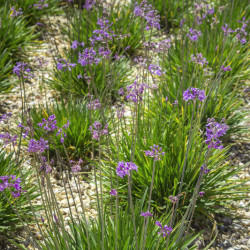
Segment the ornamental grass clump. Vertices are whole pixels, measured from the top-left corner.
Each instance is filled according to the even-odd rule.
[[[16,213],[34,247],[41,249],[197,249],[193,242],[200,234],[193,234],[192,223],[194,218],[202,215],[205,220],[229,205],[228,194],[234,201],[246,196],[244,181],[232,180],[233,176],[240,172],[240,168],[232,171],[226,155],[230,146],[224,139],[242,122],[241,115],[232,116],[240,106],[240,87],[238,83],[246,77],[246,64],[239,60],[241,52],[246,57],[246,28],[247,22],[244,18],[238,23],[239,27],[230,27],[223,19],[216,4],[207,5],[196,3],[184,7],[191,8],[182,18],[178,36],[169,38],[153,37],[161,29],[159,13],[149,1],[137,2],[130,6],[129,15],[123,20],[124,30],[119,29],[121,24],[119,4],[107,6],[97,1],[89,1],[77,5],[75,1],[66,1],[64,7],[65,14],[72,30],[68,29],[69,43],[65,53],[54,58],[55,78],[49,82],[61,92],[61,99],[36,108],[29,108],[24,84],[35,75],[27,64],[19,60],[13,71],[20,85],[22,105],[20,122],[16,131],[9,129],[0,136],[5,148],[13,150],[20,175],[11,173],[0,175],[0,192]],[[24,197],[31,203],[27,181],[20,162],[22,149],[29,158],[33,172],[32,179],[42,202],[41,209],[35,212],[31,204],[32,221],[41,236],[42,241],[37,240],[32,233],[18,201]],[[138,47],[143,48],[127,65],[131,55],[130,44],[133,50]],[[63,203],[55,189],[55,178],[62,188]],[[45,1],[38,1],[36,7],[46,11]],[[94,192],[86,190],[86,181],[90,182]],[[0,118],[7,122],[11,116],[7,114]],[[127,43],[131,36],[137,45]],[[67,220],[61,208],[67,208]],[[89,210],[95,210],[96,216],[90,214]],[[85,170],[89,165],[88,178]],[[84,199],[90,194],[92,200]],[[215,12],[219,19],[213,19]],[[135,73],[129,76],[130,70]],[[130,34],[131,29],[137,31]]]

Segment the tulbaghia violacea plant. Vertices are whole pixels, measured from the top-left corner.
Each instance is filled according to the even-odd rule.
[[[205,95],[205,91],[204,90],[200,90],[197,88],[192,88],[194,87],[190,88],[185,91],[184,90],[183,97],[183,101],[184,99],[187,103],[190,100],[196,100],[194,99],[198,98],[198,100],[202,102],[204,101],[206,97]]]

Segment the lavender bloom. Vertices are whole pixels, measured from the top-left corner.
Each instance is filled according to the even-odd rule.
[[[134,102],[137,102],[142,100],[142,95],[146,87],[147,89],[148,87],[149,86],[144,83],[139,83],[136,81],[134,81],[134,83],[130,85],[127,86],[127,90],[128,94],[126,97],[129,101],[130,100]]]
[[[247,41],[246,39],[247,33],[245,29],[247,26],[248,21],[246,22],[245,23],[245,18],[244,16],[241,22],[240,20],[237,22],[242,23],[242,27],[240,28],[238,28],[234,31],[237,33],[236,36],[239,42],[240,40],[241,44],[245,44]]]
[[[165,101],[167,102],[168,101],[168,97],[166,95]]]
[[[85,42],[80,43],[75,40],[75,41],[72,42],[72,46],[70,47],[73,49],[75,49],[79,46],[77,45],[81,45],[83,48],[85,44],[83,43]]]
[[[108,48],[102,47],[98,49],[100,50],[98,51],[100,56],[104,56],[102,57],[109,59],[112,52]],[[120,57],[116,58],[116,59],[120,59],[118,58]]]
[[[204,101],[205,97],[206,99],[205,92],[204,90],[200,90],[197,88],[188,88],[183,94],[183,100],[187,101],[186,102],[190,100],[195,100],[198,96],[198,98],[200,101]]]
[[[154,145],[149,148],[151,148],[151,152],[150,150],[146,151],[145,150],[145,155],[150,157],[154,158],[154,161],[158,161],[161,160],[161,156],[165,155],[165,152],[159,152],[162,151],[162,148],[157,145]]]
[[[117,195],[117,190],[116,189],[112,189],[109,193],[110,195],[115,196]]]
[[[78,159],[80,160],[77,162],[76,162],[72,160],[70,161],[72,165],[71,167],[71,171],[75,173],[81,171],[81,164],[83,163],[82,159]]]
[[[137,173],[138,169],[138,166],[135,165],[135,163],[129,162],[124,162],[122,161],[118,163],[116,172],[118,176],[122,178],[122,180],[124,176],[128,175],[128,176],[130,175],[130,171],[135,170]]]
[[[171,46],[171,39],[165,39],[163,40],[158,42],[155,47],[156,47],[154,51],[160,53],[165,53]]]
[[[92,100],[87,104],[87,108],[92,110],[96,110],[101,108],[101,102],[100,104],[99,99],[94,100],[92,102]]]
[[[98,121],[95,121],[92,127],[91,125],[89,128],[90,132],[91,130],[92,138],[98,140],[99,140],[102,135],[106,135],[108,132],[108,125],[107,123],[103,129],[100,128],[102,128],[102,124]],[[94,130],[93,128],[94,126]]]
[[[207,14],[213,15],[214,13],[214,9],[212,6],[211,9],[209,5],[207,5]]]
[[[27,67],[28,65],[27,63],[21,62],[17,62],[16,66],[13,67],[13,73],[17,75],[19,79],[20,78],[22,77],[25,78],[29,78],[29,79],[34,77],[34,75],[30,73],[31,71],[31,69]]]
[[[202,197],[203,197],[205,193],[206,192],[202,191],[200,193],[199,191],[199,196]]]
[[[39,58],[36,58],[35,62],[37,62],[39,67],[41,68],[39,69],[46,68],[49,62],[48,60],[47,60],[43,57]]]
[[[81,74],[80,73],[77,77],[78,79],[83,78]]]
[[[190,27],[189,32],[187,35],[188,38],[192,41],[197,41],[200,36],[201,36],[201,31],[199,31],[191,28]]]
[[[42,138],[40,138],[40,140],[31,139],[29,142],[29,146],[28,151],[30,153],[35,153],[40,154],[44,152],[44,151],[46,151],[44,150],[49,148],[48,141],[46,141]]]
[[[192,53],[191,57],[191,61],[189,62],[194,62],[194,63],[202,66],[203,67],[204,65],[207,66],[208,62],[206,59],[206,58],[203,57],[202,53],[196,53],[196,58]]]
[[[156,221],[156,225],[161,229],[159,233],[158,231],[158,234],[162,234],[164,238],[165,236],[166,238],[167,233],[169,235],[173,230],[170,226],[169,228],[166,224],[163,228],[162,225],[159,221]]]
[[[4,115],[0,116],[0,121],[5,121],[7,124],[9,119],[12,115],[11,113],[5,113],[7,114],[2,114]]]
[[[225,71],[223,72],[231,71],[232,69],[230,65],[226,67],[223,66],[225,65],[222,65],[221,70]]]
[[[4,134],[0,134],[0,139],[1,139],[3,140],[5,145],[12,144],[12,145],[16,145],[16,141],[18,136],[17,135],[13,136],[12,136],[7,132]]]
[[[151,74],[155,75],[160,76],[165,73],[165,72],[166,71],[162,72],[160,67],[157,65],[150,64],[148,68],[148,70],[149,70]]]
[[[46,171],[44,172],[48,173],[52,172],[52,168],[51,165],[54,164],[54,160],[52,159],[48,165],[46,157],[42,156],[41,159],[41,171]]]
[[[204,171],[204,174],[208,174],[210,172],[210,168],[209,170],[206,165],[202,165],[200,170],[201,170],[202,173]],[[203,170],[205,169],[205,171]]]
[[[123,106],[119,107],[117,107],[116,110],[117,115],[118,119],[120,119],[124,116],[125,110]]]
[[[205,14],[200,17],[198,16],[196,20],[197,24],[200,25],[201,25],[203,21],[206,17],[206,14]]]
[[[45,24],[38,22],[35,24],[38,26],[43,26]]]
[[[146,20],[146,30],[150,30],[150,28],[155,28],[160,29],[160,17],[157,10],[154,10],[152,5],[151,4],[149,5],[148,6],[147,1],[142,1],[140,4],[136,3],[134,11],[135,17],[136,17],[140,16]]]
[[[85,0],[85,5],[82,6],[88,10],[91,10],[96,3],[94,0]]]
[[[219,138],[226,134],[226,133],[229,128],[229,126],[224,123],[217,123],[214,118],[212,118],[207,120],[208,122],[208,124],[206,126],[206,133],[205,133],[207,138],[205,141],[206,144],[208,144],[208,148],[222,149],[223,147]],[[224,121],[223,119],[222,121]]]
[[[22,192],[25,192],[22,188],[20,184],[21,183],[21,179],[16,177],[15,175],[6,176],[8,175],[4,176],[0,176],[0,192],[2,192],[6,189],[10,190],[12,195],[12,196],[16,198],[20,196]]]
[[[173,204],[177,203],[179,197],[177,196],[169,196],[168,198]]]
[[[84,49],[82,53],[79,53],[78,64],[79,62],[82,66],[86,66],[88,64],[94,64],[92,63],[98,64],[100,61],[100,59],[96,58],[96,53],[93,48],[87,48],[85,49]]]
[[[149,211],[147,212],[141,212],[141,215],[139,215],[144,217],[144,218],[148,217],[152,217],[153,216]]]
[[[23,126],[20,122],[18,125],[18,127],[23,128],[23,130],[24,130],[22,134],[24,139],[25,138],[28,136],[28,135],[30,131],[31,135],[34,135],[34,132],[32,127]]]
[[[35,6],[36,8],[41,10],[42,9],[49,6],[47,5],[49,4],[44,3],[44,0],[39,0],[37,4],[34,4],[34,8]]]
[[[14,9],[16,8],[14,6],[10,8],[12,9],[10,9],[11,11],[10,17],[11,15],[11,17],[15,17],[19,16],[23,14],[22,10],[20,7],[18,11]]]
[[[66,136],[66,134],[63,130],[64,127],[64,129],[68,129],[68,128],[70,124],[70,123],[67,119],[67,123],[63,125],[64,126],[62,128],[58,129],[57,134],[56,132],[56,136],[61,135],[61,140],[60,138],[61,143],[64,143],[64,139]]]
[[[77,65],[74,63],[70,63],[68,62],[70,61],[63,58],[62,58],[58,60],[57,67],[58,70],[63,70],[63,68],[65,72],[68,68],[69,71],[71,71],[71,67],[73,68]]]
[[[55,130],[59,129],[58,128],[56,125],[57,123],[55,115],[51,115],[51,117],[50,115],[47,121],[44,117],[42,120],[42,122],[37,124],[37,125],[46,131],[47,133],[52,132]]]
[[[121,88],[120,89],[118,92],[119,95],[123,96],[124,94],[124,90],[125,89]]]
[[[175,100],[173,104],[172,102],[173,105],[178,105],[178,100]]]
[[[180,27],[184,26],[183,25],[186,20],[187,19],[182,19],[180,22]]]
[[[221,26],[223,27],[221,27],[224,33],[224,36],[227,36],[231,33],[235,33],[233,32],[235,31],[230,28],[228,28],[228,24],[225,24],[225,27]]]

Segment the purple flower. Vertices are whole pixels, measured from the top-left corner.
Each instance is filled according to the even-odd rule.
[[[46,141],[42,138],[40,138],[40,140],[31,139],[29,142],[29,146],[28,151],[30,153],[35,153],[40,154],[44,152],[44,151],[46,151],[44,150],[49,148],[48,141]]]
[[[161,156],[165,155],[165,152],[159,152],[162,151],[162,148],[157,145],[154,145],[149,148],[151,148],[151,152],[150,150],[146,151],[145,150],[145,155],[150,157],[154,158],[154,161],[158,161],[161,160]]]
[[[201,36],[201,31],[199,31],[191,28],[190,27],[189,32],[187,35],[188,38],[192,41],[197,41],[200,36]]]
[[[42,9],[49,6],[47,5],[49,4],[44,3],[44,0],[39,0],[37,4],[34,4],[34,8],[35,6],[36,8],[41,10]]]
[[[173,204],[177,203],[179,197],[177,196],[169,196],[168,198]]]
[[[71,171],[75,173],[81,171],[81,164],[83,163],[82,159],[78,159],[80,160],[77,162],[76,162],[72,160],[70,161],[72,165],[71,166]]]
[[[16,145],[16,141],[18,136],[16,135],[12,136],[7,132],[4,134],[0,134],[0,139],[1,139],[3,140],[5,145],[12,144],[12,145]]]
[[[21,179],[16,177],[15,175],[6,176],[8,175],[4,176],[0,176],[0,192],[2,192],[6,189],[10,190],[13,197],[16,198],[20,196],[22,192],[25,192],[22,188],[20,184],[21,184]]]
[[[235,33],[233,32],[235,31],[230,28],[228,28],[228,24],[225,24],[224,28],[223,26],[221,27],[224,32],[224,36],[227,36],[231,33]]]
[[[52,172],[52,168],[51,165],[54,164],[54,160],[53,159],[49,161],[51,162],[49,163],[47,163],[47,161],[46,157],[42,156],[41,159],[41,168],[40,166],[41,171],[46,171],[44,172],[48,173]]]
[[[225,71],[223,72],[231,71],[232,69],[230,65],[226,67],[223,66],[225,65],[222,65],[221,70]]]
[[[4,115],[0,116],[0,121],[5,121],[7,124],[9,119],[12,115],[11,113],[5,113],[7,114],[2,114]]]
[[[172,102],[173,105],[178,105],[178,100],[175,100],[173,104]]]
[[[186,20],[187,19],[182,19],[180,22],[180,27],[184,26],[183,25]]]
[[[115,196],[117,195],[117,190],[116,189],[112,189],[109,193],[110,195]]]
[[[157,10],[154,10],[152,5],[151,4],[149,5],[148,6],[147,1],[143,1],[139,4],[137,3],[136,2],[134,11],[135,17],[136,17],[140,16],[146,20],[146,30],[150,30],[150,28],[155,28],[160,29],[160,16]]]
[[[200,193],[199,191],[199,196],[202,197],[203,197],[205,193],[206,192],[202,191]]]
[[[48,60],[47,60],[43,57],[39,58],[37,58],[36,57],[35,62],[38,63],[38,66],[41,68],[39,69],[46,68],[49,62]]]
[[[82,6],[88,10],[92,9],[93,7],[96,3],[94,0],[85,0],[85,5]]]
[[[168,102],[168,97],[166,95],[165,101]]]
[[[203,67],[204,65],[207,66],[208,62],[206,59],[206,58],[203,57],[202,53],[196,53],[196,55],[195,57],[192,53],[191,57],[191,61],[189,62],[194,62],[194,63],[202,66]]]
[[[23,14],[22,10],[20,7],[18,11],[14,9],[16,8],[14,6],[10,8],[12,9],[10,9],[11,11],[10,17],[11,15],[11,17],[15,17],[19,16]]]
[[[165,236],[166,238],[167,233],[169,235],[173,230],[170,226],[169,228],[166,224],[163,228],[162,225],[159,221],[156,221],[156,225],[161,229],[159,233],[158,231],[158,234],[162,234],[164,238]]]
[[[144,217],[144,218],[148,217],[152,217],[153,216],[149,211],[147,212],[141,212],[141,215],[139,215]]]
[[[43,26],[45,24],[38,22],[35,24],[38,26]]]
[[[123,96],[124,94],[124,90],[125,89],[121,88],[120,89],[118,92],[119,95]]]
[[[30,73],[32,69],[28,68],[28,64],[23,62],[17,62],[16,66],[13,67],[13,73],[17,75],[19,79],[20,78],[23,77],[23,78],[27,79],[26,78],[30,79],[34,77],[34,75]]]
[[[127,100],[130,100],[134,102],[138,102],[140,100],[141,102],[142,98],[142,95],[146,87],[147,89],[148,87],[149,86],[144,83],[139,83],[136,81],[135,80],[133,84],[127,86],[127,89],[128,95],[126,96]]]
[[[163,72],[163,75],[165,72],[166,71],[162,72],[160,67],[158,66],[160,65],[156,65],[150,64],[148,68],[149,72],[153,75],[161,76]]]
[[[83,78],[81,74],[80,73],[77,77],[78,79]]]
[[[118,119],[121,119],[124,115],[125,111],[124,106],[120,106],[122,107],[116,107],[116,111]]]
[[[206,99],[205,92],[204,90],[200,90],[197,88],[188,88],[183,94],[183,100],[187,101],[186,102],[190,100],[195,100],[197,97],[200,101],[204,101],[205,97]]]
[[[86,66],[88,64],[94,64],[92,63],[98,64],[100,61],[100,59],[96,58],[96,53],[93,48],[87,48],[85,49],[84,49],[82,53],[79,53],[78,62],[79,63],[83,66]]]
[[[50,115],[47,121],[44,117],[42,120],[42,122],[37,124],[37,125],[46,131],[46,133],[53,132],[53,131],[58,129],[57,125],[56,127],[57,121],[55,115],[51,115],[51,117]]]
[[[212,6],[211,9],[209,5],[207,5],[207,14],[213,15],[214,13],[214,9]]]
[[[128,176],[130,175],[130,171],[135,170],[137,173],[138,169],[138,166],[135,165],[135,163],[129,162],[124,162],[122,161],[118,163],[116,172],[118,176],[122,178],[122,180],[124,176],[128,175]]]
[[[101,102],[100,104],[99,99],[94,100],[92,102],[92,100],[87,104],[87,108],[92,110],[96,110],[101,108]]]
[[[83,43],[85,42],[80,43],[75,40],[75,41],[72,42],[72,46],[70,47],[73,49],[75,49],[79,46],[77,45],[81,45],[83,48],[85,44]]]
[[[108,132],[108,125],[107,123],[103,129],[100,128],[102,128],[102,124],[98,121],[95,121],[93,124],[93,126],[90,126],[89,129],[91,132],[93,140],[94,139],[99,140],[102,135],[106,135]],[[94,126],[94,130],[93,128]]]
[[[206,137],[205,143],[208,144],[208,148],[222,149],[223,147],[219,138],[226,134],[226,133],[229,128],[229,126],[224,123],[221,123],[215,122],[215,118],[207,119],[208,123],[206,126],[206,134],[205,132],[207,139]],[[223,119],[222,121],[224,121]]]
[[[204,171],[204,174],[208,174],[210,171],[211,170],[207,168],[206,165],[202,165],[200,170],[201,170],[202,173]],[[205,169],[205,171],[203,170]]]
[[[63,58],[60,59],[56,62],[58,62],[57,64],[57,68],[59,71],[64,69],[65,72],[68,68],[69,71],[71,71],[71,68],[73,68],[77,65],[74,63],[69,63],[69,61]]]
[[[109,49],[104,47],[100,47],[98,52],[100,53],[98,54],[104,58],[109,59],[112,52],[111,53],[111,49],[110,51]]]
[[[245,18],[244,16],[241,22],[240,20],[237,22],[242,23],[242,27],[240,28],[238,28],[234,31],[238,34],[236,34],[236,38],[242,43],[240,44],[245,44],[247,42],[246,37],[247,37],[247,33],[245,29],[246,29],[248,21],[245,22]]]

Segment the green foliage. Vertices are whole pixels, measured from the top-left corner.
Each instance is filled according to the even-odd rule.
[[[66,104],[63,100],[60,102],[56,102],[51,105],[46,107],[42,107],[31,110],[31,117],[33,121],[34,127],[40,129],[35,129],[35,139],[44,138],[44,132],[36,125],[41,122],[44,117],[47,120],[50,115],[55,114],[57,122],[57,126],[60,128],[69,121],[70,123],[69,128],[65,132],[67,136],[65,138],[64,144],[69,155],[69,158],[73,160],[79,160],[79,158],[86,159],[90,158],[90,154],[92,150],[92,143],[91,134],[89,130],[89,126],[91,126],[90,119],[90,113],[86,106],[86,101],[70,101]],[[66,157],[64,149],[62,144],[60,140],[61,136],[60,135],[56,136],[55,134],[51,137],[56,145],[50,144],[50,152],[53,157],[55,154],[55,148],[57,149],[60,155]],[[92,121],[98,120],[100,116],[92,113]],[[95,151],[97,147],[95,142],[94,147]]]
[[[90,218],[89,226],[81,220],[80,224],[75,223],[70,225],[71,232],[69,232],[69,240],[67,243],[58,230],[58,235],[50,234],[50,238],[46,242],[50,249],[55,249],[55,237],[59,237],[59,243],[61,248],[68,246],[69,249],[87,249],[87,231],[89,235],[89,245],[90,249],[102,249],[101,226],[99,222]],[[120,206],[118,210],[117,245],[118,249],[136,249],[136,242],[133,227],[131,212],[127,206],[124,210]],[[166,249],[166,238],[161,237],[158,235],[159,229],[155,224],[156,218],[149,218],[145,248],[146,249]],[[104,215],[105,230],[104,235],[104,249],[115,249],[116,235],[115,217],[105,212]],[[144,219],[140,214],[143,209],[145,195],[139,201],[138,199],[134,207],[135,218],[138,241],[138,245],[142,244],[143,237]],[[180,245],[175,243],[178,236],[177,232],[178,224],[174,229],[170,236],[168,249],[179,249]],[[191,244],[198,236],[198,235],[187,237],[182,243],[182,247],[185,248]],[[161,218],[159,219],[163,225],[170,223],[170,216],[165,216],[165,218]],[[189,247],[189,249],[195,249],[195,245]],[[42,245],[43,249],[47,249],[48,246]]]
[[[11,175],[15,175],[21,178],[21,186],[24,188],[22,189],[27,191],[26,194],[30,196],[30,201],[38,196],[37,192],[37,187],[32,183],[31,176],[32,172],[26,170],[23,174],[23,176],[21,176],[19,169],[14,160],[13,154],[7,154],[4,150],[0,150],[0,176]],[[4,231],[14,230],[22,225],[18,218],[18,217],[2,193],[0,191],[0,232],[6,232]],[[28,199],[23,192],[19,198],[13,198],[11,194],[6,189],[4,192],[13,205],[17,206],[24,215],[25,213],[25,220],[29,220],[32,219],[32,211]],[[38,207],[33,205],[33,209],[36,211]]]
[[[168,198],[170,195],[178,195],[182,176],[182,171],[185,165],[183,184],[181,191],[182,195],[178,212],[182,213],[188,204],[193,193],[200,173],[200,168],[205,162],[206,156],[208,151],[207,146],[204,142],[204,126],[201,126],[199,119],[200,115],[200,111],[194,114],[193,127],[190,131],[190,121],[186,122],[187,117],[185,115],[188,109],[193,108],[193,104],[189,105],[183,105],[180,109],[168,102],[159,103],[159,98],[155,98],[149,105],[148,111],[142,108],[139,109],[136,142],[133,161],[138,167],[138,173],[134,172],[132,181],[133,187],[132,195],[137,198],[142,196],[145,191],[145,188],[150,186],[152,176],[153,160],[145,156],[144,150],[150,150],[150,146],[154,144],[161,146],[165,154],[162,161],[156,162],[156,165],[152,198],[152,205],[156,211],[164,213],[172,204]],[[211,171],[206,177],[202,185],[201,190],[208,192],[203,198],[198,201],[196,212],[206,208],[206,213],[208,214],[215,210],[219,205],[228,205],[228,194],[237,193],[237,196],[232,196],[232,199],[238,199],[246,196],[246,188],[242,185],[241,181],[236,182],[231,178],[241,170],[239,169],[231,171],[229,163],[224,163],[227,158],[228,147],[221,150],[213,150],[211,155],[207,162],[207,166]],[[133,142],[130,129],[123,124],[120,129],[121,137],[119,144],[119,161],[131,161],[131,152],[133,149]],[[113,153],[109,156],[112,163],[111,166],[113,181],[116,180],[117,154],[117,136],[113,138],[112,151]],[[127,197],[127,178],[123,179],[119,178],[119,185],[123,197]],[[106,187],[110,186],[110,166],[104,163]]]

